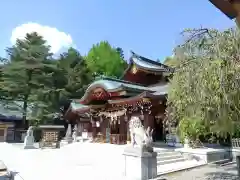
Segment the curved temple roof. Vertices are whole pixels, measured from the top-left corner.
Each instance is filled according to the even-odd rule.
[[[95,85],[100,85],[106,89],[104,90],[110,90],[110,91],[120,87],[142,88],[143,91],[139,95],[127,98],[125,98],[117,100],[108,100],[108,104],[112,104],[131,101],[133,100],[137,100],[139,98],[148,97],[152,97],[156,96],[160,97],[168,94],[169,85],[167,84],[161,84],[150,87],[145,87],[137,85],[124,83],[114,81],[109,79],[110,80],[102,79],[104,80],[99,80],[90,85],[89,88],[93,87]],[[70,107],[71,107],[74,112],[83,113],[89,111],[91,108],[91,106],[81,104],[80,102],[84,99],[84,97],[79,101],[78,102],[74,101],[72,102]],[[86,93],[85,96],[87,96]]]
[[[80,100],[80,101],[84,101],[87,97],[89,93],[92,90],[96,88],[102,88],[106,91],[109,92],[113,92],[121,90],[128,89],[138,91],[152,91],[149,87],[145,87],[138,84],[136,84],[129,82],[121,80],[106,77],[102,77],[102,79],[97,80],[90,84],[86,91],[84,95]]]
[[[131,69],[133,64],[139,68],[139,69],[146,70],[151,73],[163,73],[165,72],[170,73],[174,72],[174,68],[172,68],[163,64],[146,58],[138,55],[133,52],[132,51],[132,56],[130,60],[130,63],[127,69],[124,73],[122,79],[116,79],[102,76],[102,77],[96,80],[91,84],[88,87],[84,95],[77,103],[73,102],[71,105],[72,110],[76,112],[82,112],[80,113],[87,111],[91,109],[91,106],[83,105],[88,103],[87,99],[95,89],[100,88],[101,88],[106,91],[109,95],[115,96],[119,96],[118,92],[125,91],[127,91],[127,94],[132,97],[130,97],[116,100],[112,100],[108,99],[108,103],[111,104],[118,103],[118,102],[135,100],[141,97],[152,97],[157,96],[161,97],[168,94],[168,84],[161,84],[149,86],[144,86],[140,84],[131,82],[130,81],[122,80],[127,73]]]
[[[133,63],[140,68],[148,70],[155,72],[174,72],[174,69],[161,63],[151,60],[142,56],[135,54],[137,53],[132,52],[132,56],[130,60],[131,61],[133,61],[130,63]]]
[[[149,88],[153,91],[155,92],[153,93],[152,94],[157,96],[161,95],[165,95],[168,94],[169,86],[168,84],[163,84],[165,85],[158,85],[150,87]]]

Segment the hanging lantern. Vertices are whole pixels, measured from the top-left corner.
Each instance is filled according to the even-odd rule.
[[[100,122],[98,120],[96,123],[96,127],[100,127]]]

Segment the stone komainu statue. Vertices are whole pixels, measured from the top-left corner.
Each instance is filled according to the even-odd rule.
[[[150,127],[149,127],[146,129],[145,130],[140,119],[136,116],[132,116],[130,121],[129,124],[129,129],[131,138],[131,142],[132,146],[136,147],[136,146],[141,148],[142,149],[147,151],[151,151],[153,150],[152,145],[152,136],[153,130],[150,130]]]
[[[33,126],[30,126],[27,131],[27,136],[33,136]]]

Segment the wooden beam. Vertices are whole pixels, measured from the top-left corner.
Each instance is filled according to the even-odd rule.
[[[228,0],[209,0],[210,2],[222,12],[231,19],[232,19],[236,18],[237,14],[237,13],[233,7],[232,4],[233,3],[232,1]],[[234,1],[234,2],[237,1],[237,0]]]
[[[237,26],[240,28],[240,1],[238,0],[231,0],[232,6],[236,13],[235,21]]]

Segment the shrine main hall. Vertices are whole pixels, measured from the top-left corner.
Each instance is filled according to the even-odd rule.
[[[160,141],[164,140],[166,134],[164,124],[165,112],[169,78],[174,71],[174,69],[161,63],[149,59],[136,54],[132,52],[128,66],[120,79],[116,79],[102,76],[97,79],[91,84],[87,88],[84,95],[81,99],[76,99],[72,101],[64,116],[68,123],[77,124],[78,134],[91,139],[95,142],[111,143],[116,144],[126,144],[130,139],[128,124],[131,116],[138,116],[145,128],[150,127],[153,131],[153,141]]]

